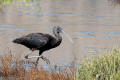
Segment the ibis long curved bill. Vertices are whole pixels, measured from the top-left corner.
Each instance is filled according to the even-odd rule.
[[[20,44],[25,46],[31,50],[31,51],[38,50],[39,50],[39,56],[36,56],[28,57],[29,55],[28,53],[25,57],[26,59],[33,58],[37,58],[36,62],[38,65],[39,58],[41,58],[45,61],[46,61],[47,64],[50,64],[49,60],[45,57],[44,56],[40,56],[42,55],[44,51],[54,48],[60,45],[62,41],[62,37],[61,37],[60,33],[62,33],[69,39],[71,43],[74,43],[72,39],[71,37],[70,39],[70,36],[64,32],[62,28],[58,26],[54,26],[52,29],[53,31],[53,35],[55,36],[53,36],[49,34],[48,34],[44,33],[46,34],[42,33],[31,33],[25,36],[20,37],[13,40],[14,43]],[[51,29],[51,27],[48,28]]]
[[[68,41],[69,39],[72,44],[74,43],[71,37],[63,30],[62,29],[62,33],[68,38]]]

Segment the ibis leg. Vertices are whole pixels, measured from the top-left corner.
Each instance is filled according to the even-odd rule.
[[[37,65],[40,58],[44,60],[44,62],[45,60],[47,64],[51,64],[50,63],[49,59],[45,58],[47,57],[41,56],[40,55],[43,53],[39,51],[39,57],[37,58],[36,63]]]
[[[37,65],[40,57],[38,57],[36,61]]]
[[[36,61],[37,65],[40,57],[39,57],[38,57]],[[40,52],[39,50],[39,56],[42,54],[41,50]]]

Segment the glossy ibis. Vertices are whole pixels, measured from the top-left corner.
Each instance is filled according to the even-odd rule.
[[[38,63],[39,59],[40,58],[41,58],[45,61],[46,61],[47,64],[50,64],[50,61],[45,57],[41,55],[44,51],[54,48],[58,46],[59,46],[62,41],[62,37],[61,37],[60,33],[64,33],[69,39],[72,43],[73,42],[71,38],[67,35],[65,33],[61,27],[57,26],[55,26],[54,28],[53,26],[53,31],[54,37],[48,34],[40,33],[31,33],[25,36],[23,36],[12,41],[15,43],[23,45],[27,47],[31,50],[34,51],[35,50],[39,50],[39,56],[37,56],[27,57],[31,54],[26,55],[25,58],[27,59],[35,57],[37,57],[36,63]]]

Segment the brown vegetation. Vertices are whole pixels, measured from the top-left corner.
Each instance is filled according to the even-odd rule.
[[[22,61],[17,61],[13,62],[15,58],[15,56],[11,54],[4,54],[6,55],[1,55],[0,58],[0,78],[3,78],[9,80],[73,80],[75,75],[75,68],[74,63],[70,65],[72,66],[70,66],[68,71],[68,68],[66,68],[63,70],[56,72],[53,70],[52,69],[49,71],[42,68],[39,68],[33,64],[32,63],[32,67],[30,68],[25,68],[24,66],[24,62]]]

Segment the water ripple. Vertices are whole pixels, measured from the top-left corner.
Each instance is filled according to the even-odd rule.
[[[99,48],[95,47],[85,46],[84,48],[88,49],[97,50],[108,50],[110,48]]]
[[[0,25],[0,27],[13,27],[13,25],[5,24],[6,25],[2,24],[4,25]]]
[[[83,33],[81,34],[87,34],[96,33],[96,32],[84,31],[80,31],[78,32],[74,32],[74,33],[79,34]]]
[[[105,34],[120,34],[120,32],[102,32]]]
[[[23,31],[24,32],[29,30],[25,29],[15,28],[8,27],[2,28],[4,27],[0,27],[0,30],[4,31],[5,30],[12,31],[10,30],[19,31]]]

